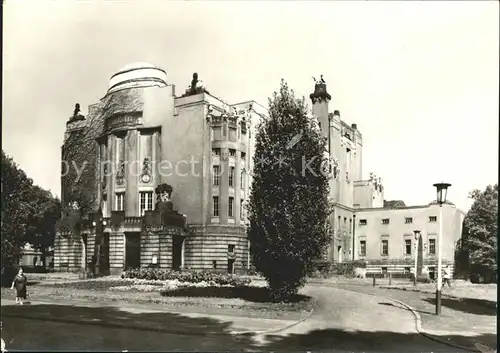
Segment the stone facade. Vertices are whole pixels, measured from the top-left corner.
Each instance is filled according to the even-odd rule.
[[[330,198],[334,205],[334,210],[330,218],[331,231],[333,240],[327,250],[324,259],[336,263],[357,260],[366,260],[371,270],[401,272],[414,265],[415,257],[419,252],[425,266],[436,267],[437,259],[434,254],[429,253],[430,243],[437,254],[437,227],[439,219],[429,217],[439,217],[439,207],[433,204],[423,206],[397,207],[398,203],[387,203],[384,198],[384,187],[382,179],[374,173],[369,173],[369,179],[363,179],[362,161],[363,138],[357,124],[348,124],[342,119],[339,110],[329,113],[329,103],[332,97],[328,94],[326,82],[322,79],[316,83],[314,92],[310,95],[312,102],[312,114],[317,120],[324,137],[328,142],[328,150],[336,172],[330,182]],[[464,212],[449,203],[443,206],[443,225],[444,233],[442,241],[443,263],[453,264],[454,247],[461,235]],[[415,251],[414,230],[420,230],[422,235],[421,251]],[[405,254],[409,239],[411,241],[411,253]],[[383,252],[382,247],[388,247],[387,256]]]
[[[56,239],[55,269],[77,271],[87,266],[97,247],[105,251],[105,262],[110,272],[117,273],[128,267],[176,267],[179,260],[184,268],[237,272],[248,268],[248,243],[246,235],[246,212],[244,208],[249,195],[255,132],[255,128],[262,116],[267,114],[266,109],[253,101],[229,105],[197,85],[197,75],[193,77],[192,86],[180,97],[176,96],[175,86],[168,83],[165,71],[153,65],[141,63],[127,66],[111,77],[108,91],[101,101],[90,106],[87,116],[76,110],[68,123],[62,150],[63,167],[76,165],[83,170],[79,179],[75,170],[62,176],[62,203],[66,210],[79,214],[81,219],[76,221],[65,210]],[[151,231],[144,225],[146,213],[157,203],[156,186],[169,184],[174,190],[171,201],[186,220],[186,230],[170,226],[161,231]],[[84,218],[101,211],[96,227]],[[95,234],[99,232],[101,244],[95,247]],[[131,253],[137,254],[140,248],[139,259],[132,259]]]
[[[65,210],[55,242],[55,269],[62,271],[80,271],[99,256],[109,273],[118,273],[129,267],[188,268],[200,270],[231,272],[245,271],[250,267],[249,246],[246,234],[246,203],[249,198],[255,146],[255,131],[260,119],[268,115],[266,108],[252,101],[229,105],[197,85],[197,75],[193,75],[191,86],[182,96],[176,96],[175,86],[168,83],[165,71],[153,65],[142,63],[127,66],[111,77],[108,91],[100,102],[90,105],[86,117],[77,108],[68,122],[62,151],[63,167],[61,201]],[[324,255],[324,260],[335,263],[364,259],[379,270],[389,267],[396,271],[405,271],[417,252],[405,253],[413,230],[421,230],[422,238],[419,254],[430,267],[435,261],[435,255],[422,253],[431,247],[437,247],[435,218],[438,209],[433,205],[408,207],[384,201],[384,181],[373,173],[363,180],[362,165],[363,138],[357,124],[347,124],[337,110],[329,111],[330,96],[324,79],[316,83],[314,92],[310,95],[313,114],[325,139],[334,173],[330,181],[330,196],[334,209],[329,220],[332,240]],[[442,243],[445,262],[452,262],[454,245],[460,236],[464,213],[451,205],[443,205],[444,236]],[[168,196],[186,224],[163,222],[161,229],[151,223],[151,218],[164,219],[152,210],[161,197],[155,191],[158,186],[169,184],[175,191]],[[102,234],[97,245],[95,234]],[[70,167],[70,173],[64,173],[66,167]],[[75,173],[75,165],[82,173]]]

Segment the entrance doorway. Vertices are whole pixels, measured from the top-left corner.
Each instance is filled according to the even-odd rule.
[[[125,234],[126,241],[125,254],[125,269],[135,269],[140,267],[140,238],[141,232],[129,232]]]
[[[228,259],[228,265],[227,270],[229,274],[234,274],[234,267],[235,259]]]
[[[97,248],[99,259],[98,258],[99,269],[99,273],[104,275],[109,274],[109,233],[103,233],[101,238],[100,245],[98,245],[98,250]]]
[[[338,246],[338,262],[341,263],[342,263],[343,259],[343,251],[342,246]]]
[[[183,261],[184,241],[184,237],[180,235],[174,235],[172,241],[172,268],[175,270],[180,270],[183,265]]]

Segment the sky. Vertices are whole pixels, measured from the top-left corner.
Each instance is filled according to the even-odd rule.
[[[104,96],[111,75],[130,62],[150,62],[165,69],[169,83],[175,84],[179,95],[189,85],[193,72],[197,72],[209,91],[230,103],[254,99],[265,106],[283,77],[299,97],[308,97],[314,88],[313,76],[323,75],[331,95],[330,111],[337,110],[348,124],[356,123],[363,134],[363,176],[366,180],[371,171],[382,177],[387,200],[400,199],[408,205],[426,204],[435,199],[434,183],[443,181],[451,183],[447,198],[466,212],[470,206],[469,192],[498,182],[499,7],[497,1],[402,2],[278,1],[274,2],[226,1],[37,1],[7,0],[3,4],[3,46],[2,147],[37,184],[60,196],[60,152],[66,123],[78,101],[85,115],[88,106]]]

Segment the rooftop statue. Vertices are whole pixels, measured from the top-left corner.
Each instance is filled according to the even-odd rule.
[[[195,72],[192,79],[191,84],[184,94],[181,96],[184,97],[201,93],[209,93],[205,88],[201,80],[198,80],[198,74]]]
[[[312,77],[315,82],[315,88],[314,93],[310,94],[310,98],[313,102],[313,103],[331,100],[331,96],[328,94],[326,86],[326,82],[321,74],[319,82],[315,77]]]
[[[68,122],[72,122],[81,120],[85,120],[85,117],[81,114],[80,105],[81,104],[77,103],[76,102],[75,107],[73,114],[70,118]]]

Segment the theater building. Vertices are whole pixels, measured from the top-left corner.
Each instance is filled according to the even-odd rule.
[[[99,254],[102,263],[110,273],[121,273],[125,268],[145,267],[205,269],[236,273],[249,267],[249,246],[245,232],[246,214],[244,207],[248,197],[256,123],[268,112],[253,100],[230,105],[209,93],[201,86],[195,73],[189,89],[177,96],[175,86],[168,81],[167,74],[162,68],[146,63],[137,63],[125,67],[110,77],[108,91],[100,101],[88,107],[88,113],[85,117],[77,107],[67,123],[63,149],[62,203],[68,207],[59,226],[55,246],[55,269],[61,271],[78,271],[91,263],[96,232],[103,231]],[[145,215],[154,209],[159,200],[155,191],[158,186],[167,184],[173,188],[170,199],[176,211],[184,217],[186,226],[168,225],[159,231],[144,222]],[[93,213],[88,216],[82,211],[86,201]],[[75,173],[75,163],[80,170],[85,162],[85,167],[79,178]],[[81,220],[74,220],[73,214],[81,214]]]
[[[229,105],[210,93],[200,85],[196,73],[188,90],[178,93],[163,69],[150,64],[139,63],[126,66],[110,77],[108,91],[100,101],[89,106],[87,116],[83,115],[77,106],[67,125],[62,152],[63,167],[61,202],[66,208],[56,236],[54,267],[60,271],[79,271],[91,263],[97,248],[101,265],[110,273],[121,273],[124,269],[141,267],[180,268],[229,272],[243,272],[250,267],[249,244],[247,240],[245,205],[248,199],[254,150],[256,124],[267,115],[267,109],[252,100]],[[433,203],[421,206],[407,206],[402,202],[385,201],[383,180],[372,173],[365,179],[362,171],[363,136],[356,123],[348,124],[337,109],[330,113],[330,98],[325,80],[317,81],[311,96],[312,112],[327,143],[328,151],[334,165],[329,197],[335,206],[330,221],[332,241],[324,255],[324,261],[335,263],[364,259],[372,270],[386,272],[405,272],[412,266],[417,255],[421,264],[434,268],[438,246],[442,245],[444,263],[453,263],[455,245],[461,235],[462,223],[465,214],[450,203],[443,205],[443,220],[439,219],[439,207]],[[156,209],[161,197],[169,201],[169,216],[165,218]],[[441,220],[444,231],[442,244],[438,244],[437,231]],[[161,196],[157,189],[167,185],[174,190]],[[95,246],[96,234],[102,234],[99,246]],[[413,230],[419,230],[421,236],[416,239]]]

